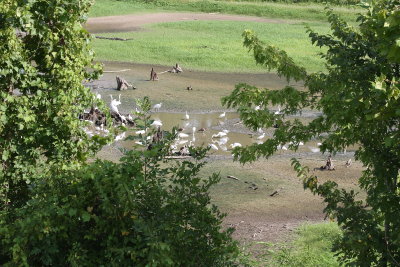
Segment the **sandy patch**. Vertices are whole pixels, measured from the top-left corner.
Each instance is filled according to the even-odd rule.
[[[137,31],[141,29],[141,27],[147,24],[156,23],[204,20],[223,21],[242,21],[251,22],[274,23],[289,23],[289,20],[276,19],[272,19],[249,16],[231,15],[215,13],[203,13],[175,12],[170,13],[166,12],[164,13],[138,14],[128,15],[112,16],[89,18],[85,26],[88,31],[92,33],[119,32]]]

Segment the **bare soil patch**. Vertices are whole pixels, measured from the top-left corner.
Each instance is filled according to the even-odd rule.
[[[249,16],[231,15],[215,13],[200,13],[178,12],[159,12],[161,13],[139,14],[125,15],[89,18],[85,26],[88,31],[92,33],[119,32],[125,32],[141,30],[141,27],[146,24],[171,22],[186,21],[203,20],[226,21],[245,21],[252,22],[275,23],[289,23],[289,20],[275,19],[271,19]]]

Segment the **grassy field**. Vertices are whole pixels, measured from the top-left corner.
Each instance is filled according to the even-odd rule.
[[[274,18],[302,20],[326,21],[326,18],[324,10],[325,6],[321,4],[306,3],[298,4],[273,3],[263,2],[241,2],[198,0],[172,0],[144,2],[138,1],[131,1],[127,0],[123,1],[111,0],[97,0],[90,12],[91,17],[129,14],[138,13],[145,13],[161,11],[181,11],[204,12],[208,13],[215,12],[231,14],[247,15]],[[349,7],[332,7],[335,11],[348,21],[354,21],[361,9]]]
[[[261,66],[257,66],[251,54],[243,47],[241,33],[246,29],[252,29],[257,32],[262,39],[269,43],[281,48],[294,58],[295,62],[311,71],[318,71],[324,69],[323,61],[317,56],[321,49],[312,46],[306,33],[305,25],[300,23],[296,24],[259,23],[253,22],[217,21],[189,21],[185,22],[164,23],[147,26],[144,31],[134,32],[101,34],[101,36],[130,38],[134,40],[123,42],[118,42],[100,39],[95,39],[93,43],[98,60],[119,61],[168,65],[178,62],[186,68],[200,70],[227,72],[261,72],[265,71]],[[310,23],[309,25],[318,32],[326,34],[329,30],[327,23]]]

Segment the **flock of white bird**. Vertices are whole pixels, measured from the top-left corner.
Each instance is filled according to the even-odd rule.
[[[219,150],[228,151],[228,147],[232,150],[237,147],[242,147],[242,144],[237,142],[232,143],[228,146],[229,136],[228,138],[229,130],[223,130],[211,136],[211,143],[208,144],[211,150],[217,151]],[[172,152],[181,150],[183,144],[185,149],[186,148],[193,146],[196,139],[195,133],[197,128],[193,126],[191,134],[179,132],[175,141],[171,146]],[[121,95],[119,95],[118,100],[111,95],[111,101],[109,106],[111,111],[120,115],[118,107],[121,103]],[[108,130],[102,125],[99,127],[95,126],[95,131],[85,129],[88,135],[92,136],[99,132],[108,133]],[[258,129],[259,135],[255,137],[257,143],[262,143],[266,136],[266,133],[262,129]],[[321,152],[319,148],[322,144],[317,142],[317,147],[308,147],[312,153],[316,153]],[[150,126],[160,127],[164,125],[161,120],[154,120]],[[126,135],[125,131],[115,137],[115,141],[125,140]],[[153,111],[158,112],[162,106],[162,103],[158,103],[153,106]],[[280,145],[276,148],[279,150],[288,150],[287,145]],[[226,111],[218,115],[218,119],[226,119]],[[140,135],[144,135],[147,130],[139,130],[134,133]],[[185,120],[189,120],[190,116],[186,110],[183,119]],[[282,114],[280,106],[279,107],[275,114]],[[96,94],[96,99],[101,99],[101,94]],[[256,106],[254,110],[259,110],[261,106]],[[140,145],[145,145],[140,141],[135,142]],[[204,127],[198,131],[204,133]],[[151,136],[147,136],[147,140],[151,140]],[[303,146],[303,141],[297,144]],[[131,114],[128,119],[132,119]],[[290,146],[293,143],[289,143]]]

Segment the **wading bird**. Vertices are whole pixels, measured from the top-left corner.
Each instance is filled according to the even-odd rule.
[[[157,111],[158,112],[162,105],[162,103],[157,103],[159,104],[155,104],[153,107],[153,109]]]

